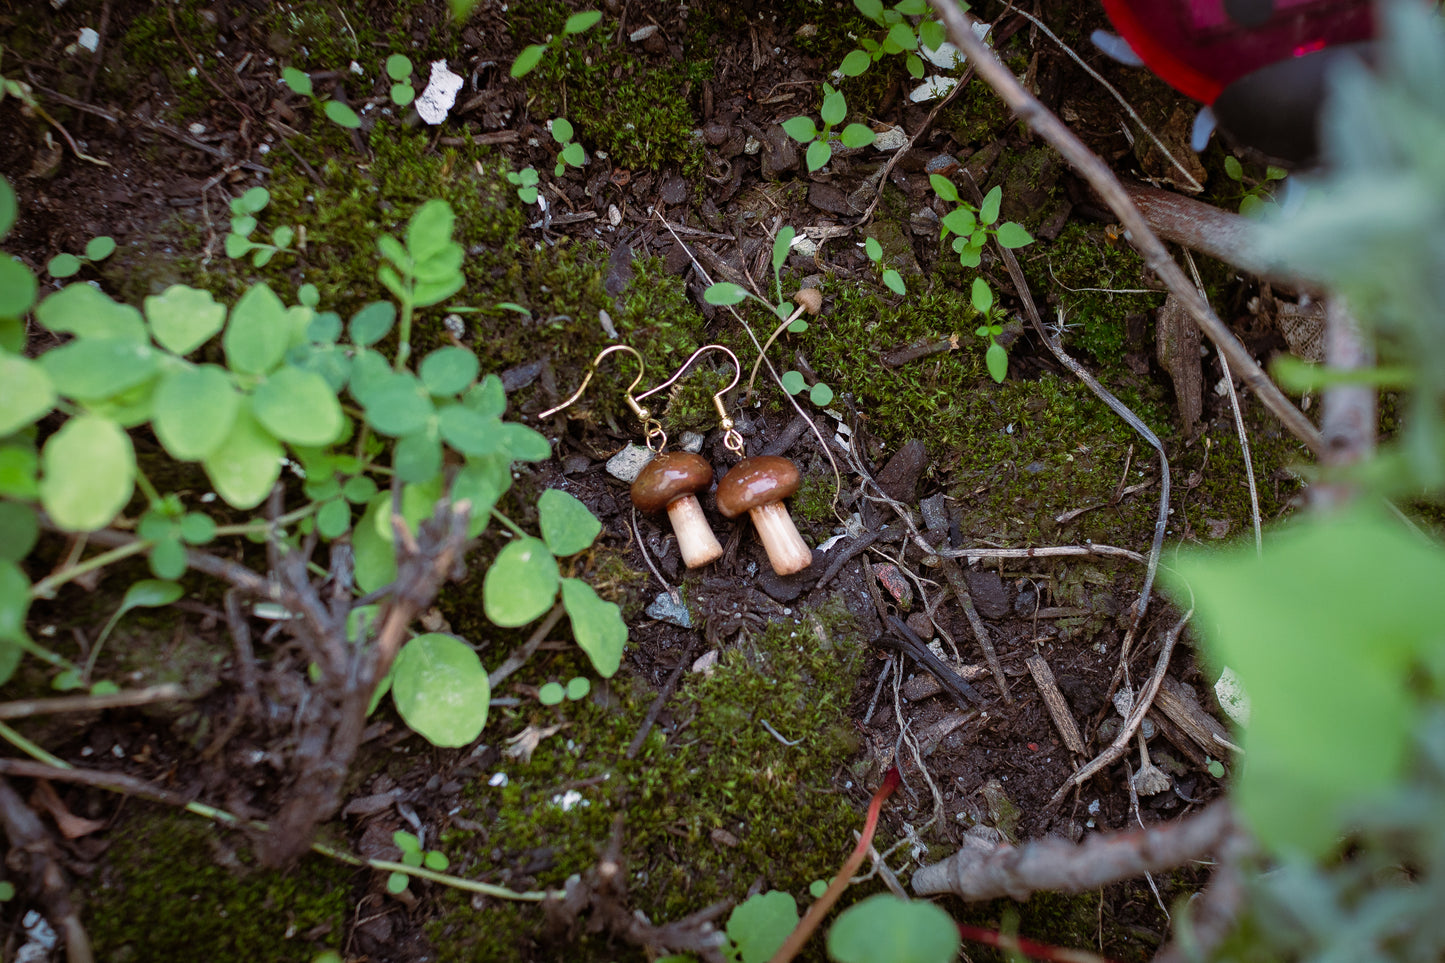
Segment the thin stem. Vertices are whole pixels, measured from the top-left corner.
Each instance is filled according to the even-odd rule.
[[[399,344],[394,368],[398,371],[404,370],[411,352],[410,339],[414,308],[413,304],[414,288],[415,282],[413,278],[407,278],[406,295],[402,298],[401,313],[398,329]]]
[[[141,490],[150,505],[155,506],[159,504],[162,500],[158,491],[152,484],[144,473],[138,466],[135,471],[135,478],[138,486]]]
[[[53,598],[57,589],[62,585],[87,573],[149,550],[153,543],[145,540],[137,540],[92,557],[83,562],[65,568],[33,584],[30,592],[32,599],[48,599]]]
[[[517,537],[530,537],[527,532],[523,530],[498,509],[494,508],[491,511],[492,516],[502,523],[514,533]]]

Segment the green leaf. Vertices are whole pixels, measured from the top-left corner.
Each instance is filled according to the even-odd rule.
[[[494,624],[504,627],[516,627],[528,624],[549,610],[556,600],[560,575],[555,558],[541,540],[524,536],[504,546],[487,572],[483,582],[484,609],[487,616]]]
[[[395,81],[404,81],[412,75],[413,65],[409,58],[402,54],[395,53],[388,56],[385,62],[385,69],[389,77]]]
[[[586,158],[585,151],[581,144],[574,142],[566,145],[560,153],[561,159],[571,166],[576,167],[581,167],[585,164]]]
[[[313,96],[313,85],[308,75],[299,69],[292,67],[287,67],[282,70],[281,79],[292,91],[303,96]]]
[[[884,5],[881,0],[854,0],[854,5],[864,17],[868,18],[876,23],[881,21],[884,9]]]
[[[1021,224],[1009,221],[999,226],[995,233],[995,238],[1002,247],[1012,249],[1023,247],[1033,242],[1033,237]]]
[[[129,501],[133,491],[136,464],[134,450],[129,437],[115,421],[93,415],[81,415],[69,420],[47,440],[41,452],[41,504],[59,529],[72,532],[94,531],[110,523]]]
[[[543,539],[555,556],[568,556],[580,552],[591,546],[602,530],[601,523],[585,504],[569,493],[556,489],[546,489],[538,499],[539,525]]]
[[[418,283],[413,293],[413,304],[417,307],[426,307],[447,299],[459,291],[464,284],[464,276],[458,272],[455,276],[444,281]]]
[[[324,112],[331,121],[344,128],[355,129],[361,127],[361,120],[352,108],[347,105],[335,100],[327,100],[324,105]]]
[[[37,280],[24,264],[8,255],[0,253],[0,318],[19,318],[25,315],[34,303],[38,289]]]
[[[322,312],[317,314],[307,326],[305,336],[306,340],[315,344],[333,345],[340,339],[343,330],[343,326],[339,315],[334,312]],[[306,295],[298,298],[306,304]],[[314,303],[309,306],[315,307]]]
[[[555,706],[564,701],[566,694],[562,684],[552,681],[543,684],[538,690],[538,701],[545,706]]]
[[[1002,197],[1002,186],[994,186],[985,196],[978,214],[979,221],[986,225],[993,225],[997,220]]]
[[[1417,666],[1441,669],[1440,625],[1445,624],[1445,551],[1370,507],[1356,506],[1352,511],[1305,519],[1270,538],[1261,560],[1250,547],[1215,553],[1189,552],[1179,558],[1177,576],[1168,577],[1175,598],[1187,600],[1191,587],[1199,615],[1194,629],[1204,638],[1215,665],[1231,667],[1249,692],[1252,716],[1242,739],[1246,753],[1231,794],[1259,840],[1273,851],[1320,855],[1332,849],[1345,830],[1344,814],[1402,779],[1419,710]]]
[[[207,544],[216,537],[216,523],[209,516],[199,512],[189,512],[182,517],[179,528],[183,540],[189,544],[196,545]]]
[[[10,680],[18,664],[24,647],[34,647],[24,628],[31,600],[31,583],[22,570],[12,562],[0,561],[0,684]]]
[[[0,241],[6,236],[12,228],[18,216],[18,206],[15,193],[8,180],[0,175]]]
[[[439,254],[453,244],[452,237],[456,217],[447,201],[434,198],[423,203],[413,214],[409,220],[405,238],[407,251],[418,263]]]
[[[796,395],[807,387],[806,381],[803,375],[799,372],[795,370],[789,370],[784,373],[781,378],[782,387],[790,394]]]
[[[795,229],[790,226],[783,226],[775,236],[772,249],[772,265],[775,272],[781,269],[785,262],[796,234]]]
[[[928,179],[936,195],[948,202],[959,203],[959,197],[956,185],[946,177],[936,174],[931,174]]]
[[[394,437],[410,435],[424,428],[436,412],[430,397],[415,376],[408,373],[394,373],[366,392],[365,396],[360,398],[366,409],[367,422],[378,432]]]
[[[578,644],[588,656],[598,674],[604,678],[611,678],[618,669],[628,633],[618,605],[602,600],[589,583],[573,578],[563,578],[561,582],[562,600],[571,620],[574,636]]]
[[[438,423],[441,436],[452,447],[463,454],[471,456],[489,455],[506,449],[506,437],[500,418],[479,414],[467,406],[456,404],[445,406],[440,410]]]
[[[814,172],[826,165],[832,157],[832,148],[826,141],[819,139],[809,144],[805,154],[806,161],[809,172]]]
[[[431,352],[422,360],[418,370],[422,383],[431,394],[437,396],[449,396],[457,394],[469,387],[475,379],[479,371],[479,361],[472,351],[457,346],[446,346]]]
[[[727,935],[737,946],[741,963],[766,963],[783,944],[800,921],[795,899],[788,892],[770,891],[754,895],[735,908],[729,918],[726,928]]]
[[[246,406],[241,406],[229,433],[217,449],[203,460],[203,467],[217,494],[232,507],[244,510],[254,508],[264,500],[279,477],[283,450],[279,443],[259,425]]]
[[[227,372],[215,364],[176,369],[162,378],[153,399],[153,425],[160,442],[172,456],[182,461],[201,460],[216,452],[229,436],[241,405],[242,396],[235,389]]]
[[[780,125],[788,136],[800,143],[808,143],[815,140],[819,133],[814,121],[808,116],[801,115],[784,120]]]
[[[439,476],[443,465],[443,454],[437,432],[429,427],[401,438],[393,451],[393,468],[402,481],[412,484],[423,484]]]
[[[809,396],[811,402],[818,407],[824,407],[830,403],[834,397],[834,393],[830,387],[825,383],[819,382],[812,387]]]
[[[108,337],[126,339],[141,343],[149,340],[139,311],[128,305],[119,304],[89,284],[71,284],[44,299],[36,309],[36,318],[46,327],[53,331],[73,334],[79,337]]]
[[[919,37],[924,47],[931,51],[937,51],[946,40],[946,31],[943,25],[935,20],[930,19],[919,23]]]
[[[573,140],[575,133],[573,126],[567,119],[558,117],[551,122],[551,133],[557,143],[562,144],[566,144]]]
[[[251,399],[252,412],[259,423],[276,438],[292,444],[313,447],[323,447],[337,440],[344,429],[344,417],[335,393],[321,375],[286,364],[255,386]]]
[[[578,701],[586,697],[591,692],[591,683],[587,678],[581,677],[575,677],[567,682],[566,691],[566,697],[572,701]]]
[[[872,58],[863,50],[856,49],[846,55],[838,71],[848,77],[855,77],[864,73],[872,63]]]
[[[510,69],[510,76],[514,78],[520,78],[534,69],[540,62],[547,49],[547,44],[533,44],[525,47],[514,61]]]
[[[799,317],[788,324],[787,329],[790,333],[801,333],[807,330],[809,326],[805,318]]]
[[[223,343],[229,365],[236,372],[246,374],[264,374],[278,366],[292,340],[292,330],[284,305],[265,282],[253,286],[238,300],[231,313],[231,318],[223,337]]]
[[[991,341],[986,353],[986,367],[992,379],[997,383],[1002,383],[1007,375],[1008,357],[1006,349],[995,341]]]
[[[942,218],[941,223],[945,231],[945,236],[949,233],[958,234],[960,238],[970,235],[976,228],[977,223],[973,211],[966,207],[961,206],[952,210]]]
[[[847,108],[845,97],[841,92],[825,85],[825,92],[820,111],[821,118],[827,127],[833,127],[840,123],[846,118]]]
[[[472,648],[457,638],[439,633],[427,633],[409,640],[397,655],[392,684],[392,697],[399,713],[408,726],[436,745],[444,747],[464,747],[477,738],[485,727],[490,703],[490,687],[487,673]]]
[[[898,13],[905,16],[922,16],[928,14],[929,10],[927,0],[898,0],[893,9]]]
[[[7,500],[0,500],[0,561],[18,562],[27,556],[39,540],[39,519],[33,506]]]
[[[476,412],[485,416],[499,417],[504,413],[506,406],[505,388],[500,378],[495,374],[489,374],[467,391],[462,398],[462,403]]]
[[[391,100],[398,107],[408,107],[416,98],[416,89],[410,83],[396,83],[391,86],[390,91]]]
[[[454,504],[465,500],[471,505],[471,519],[468,529],[469,536],[476,537],[487,527],[492,509],[511,484],[510,459],[505,454],[469,460],[467,464],[454,478],[450,494]]]
[[[443,853],[433,850],[426,853],[424,857],[424,865],[428,868],[438,872],[444,872],[449,868],[450,864],[448,859]]]
[[[56,393],[50,377],[41,365],[29,359],[15,355],[0,354],[0,438],[7,436],[35,422],[52,410],[56,400]]]
[[[728,306],[738,304],[748,296],[747,291],[739,285],[729,282],[718,282],[708,287],[703,294],[704,300],[709,304],[720,306]]]
[[[337,539],[351,528],[351,514],[350,507],[347,502],[341,499],[334,499],[323,504],[318,510],[316,516],[317,531],[324,539]]]
[[[916,54],[911,52],[907,54],[905,62],[907,71],[914,80],[922,79],[925,73],[924,65],[922,59]]]
[[[102,260],[110,256],[116,249],[117,245],[113,238],[106,236],[98,236],[90,240],[85,247],[85,257],[93,262]]]
[[[1236,157],[1230,156],[1226,156],[1224,160],[1224,169],[1227,177],[1237,182],[1242,180],[1243,175],[1243,171],[1241,163]]]
[[[272,243],[278,248],[289,248],[291,242],[294,238],[296,232],[289,226],[283,225],[276,228],[272,233]]]
[[[551,447],[545,436],[527,426],[511,422],[503,422],[502,429],[505,445],[513,460],[526,461],[544,461],[552,457]]]
[[[245,191],[242,195],[231,202],[231,211],[237,215],[249,215],[257,213],[264,209],[269,203],[270,199],[269,191],[264,187],[256,186]]]
[[[47,265],[47,271],[53,278],[67,278],[77,274],[82,265],[81,260],[74,255],[67,253],[62,253],[51,258]]]
[[[113,397],[152,379],[158,368],[157,352],[148,344],[141,344],[125,339],[101,338],[83,338],[72,341],[41,356],[39,363],[60,395],[84,402],[98,401]]]
[[[407,874],[400,872],[393,872],[389,874],[386,885],[387,892],[393,895],[398,895],[407,890],[409,883],[409,878]]]
[[[188,355],[224,328],[227,307],[216,302],[210,292],[178,284],[169,287],[159,296],[147,296],[144,301],[145,316],[149,324],[152,337],[165,349],[181,356]]]
[[[390,301],[379,301],[370,303],[361,309],[351,318],[348,328],[350,340],[358,346],[368,346],[379,341],[389,333],[395,322],[396,316],[396,307]]]
[[[564,25],[563,32],[568,35],[580,33],[589,29],[601,20],[602,16],[601,11],[593,10],[587,10],[569,16]]]
[[[0,495],[31,501],[39,498],[38,478],[39,463],[37,454],[31,447],[21,444],[0,445]],[[4,374],[0,373],[0,412],[7,411],[3,397],[5,385]],[[0,372],[3,372],[3,365],[0,365]]]
[[[875,132],[869,127],[863,124],[855,123],[849,123],[840,134],[840,142],[846,147],[853,149],[861,148],[872,144],[876,138]]]
[[[122,614],[136,608],[152,608],[168,606],[178,600],[185,594],[182,586],[177,582],[166,580],[147,580],[136,581],[127,589],[117,614]]]
[[[891,963],[951,963],[957,956],[961,943],[958,928],[947,912],[926,900],[905,901],[888,893],[879,893],[850,907],[839,915],[827,935],[827,952],[838,963],[875,963],[884,959]]]
[[[972,306],[981,313],[987,313],[993,306],[993,294],[986,281],[982,278],[975,278],[972,283],[970,298]]]
[[[905,22],[900,22],[892,25],[888,32],[887,39],[901,50],[914,50],[917,46],[917,38],[911,25]]]
[[[864,245],[866,254],[870,260],[876,263],[881,261],[883,254],[883,249],[881,244],[875,237],[869,236],[865,239]]]
[[[896,294],[901,296],[906,295],[907,292],[905,284],[897,270],[889,269],[883,272],[882,279],[885,285]]]
[[[234,259],[242,258],[256,246],[245,237],[235,233],[230,233],[225,237],[224,247],[227,257]]]

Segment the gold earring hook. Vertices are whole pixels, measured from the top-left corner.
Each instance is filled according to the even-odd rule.
[[[724,444],[730,450],[740,455],[744,452],[743,440],[735,428],[735,422],[727,413],[722,397],[738,384],[741,376],[741,366],[736,356],[731,350],[720,344],[705,345],[693,353],[674,375],[664,382],[637,396],[639,401],[667,388],[680,379],[697,358],[706,352],[715,350],[724,352],[731,360],[735,370],[735,376],[729,384],[714,394],[712,400],[719,417],[720,425],[724,430]]]
[[[659,423],[652,419],[650,411],[639,404],[632,394],[645,375],[645,362],[641,354],[629,345],[617,344],[604,349],[593,359],[581,384],[571,396],[560,404],[539,414],[539,419],[548,417],[574,404],[586,389],[603,358],[614,352],[624,351],[636,358],[639,368],[637,375],[625,391],[625,402],[642,427],[649,449],[655,437],[661,438],[661,442],[657,450],[661,451],[661,446],[665,445],[666,437]]]

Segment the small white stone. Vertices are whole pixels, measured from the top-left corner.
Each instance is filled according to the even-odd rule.
[[[610,225],[615,228],[619,226],[622,222],[622,215],[618,207],[614,204],[609,204],[607,214],[607,218]]]
[[[888,152],[906,147],[910,139],[901,126],[892,126],[876,134],[873,145],[877,150]]]
[[[614,477],[630,484],[646,464],[652,460],[654,453],[648,448],[634,444],[630,444],[610,458],[606,464],[607,472]]]
[[[493,787],[505,787],[508,783],[508,775],[504,772],[496,772],[488,779],[488,784]]]
[[[354,75],[360,76],[364,74],[364,70],[358,62],[352,59],[349,66],[349,71]]]
[[[79,47],[89,52],[93,53],[98,50],[99,42],[99,35],[97,31],[89,27],[80,29],[77,43]]]
[[[419,115],[426,123],[435,125],[445,120],[449,111],[455,104],[457,95],[464,83],[463,77],[450,71],[445,59],[432,62],[430,78],[426,89],[416,98],[415,105]]]
[[[646,39],[656,33],[659,29],[657,25],[653,24],[649,24],[638,29],[629,34],[629,40],[635,43]]]
[[[1246,727],[1250,720],[1251,706],[1249,697],[1238,677],[1230,667],[1226,666],[1215,686],[1215,692],[1221,708],[1233,720],[1242,727]]]
[[[928,78],[919,86],[910,92],[909,98],[911,102],[918,103],[940,98],[946,95],[958,82],[956,78],[939,75],[935,75]]]
[[[197,122],[190,124],[188,128],[191,134],[197,136],[205,133],[206,129],[205,125]]]

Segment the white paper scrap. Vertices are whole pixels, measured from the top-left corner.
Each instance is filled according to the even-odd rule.
[[[415,100],[415,105],[419,115],[426,123],[435,125],[445,120],[450,110],[455,104],[457,95],[464,83],[463,77],[450,71],[445,59],[432,62],[430,79],[426,88]]]

